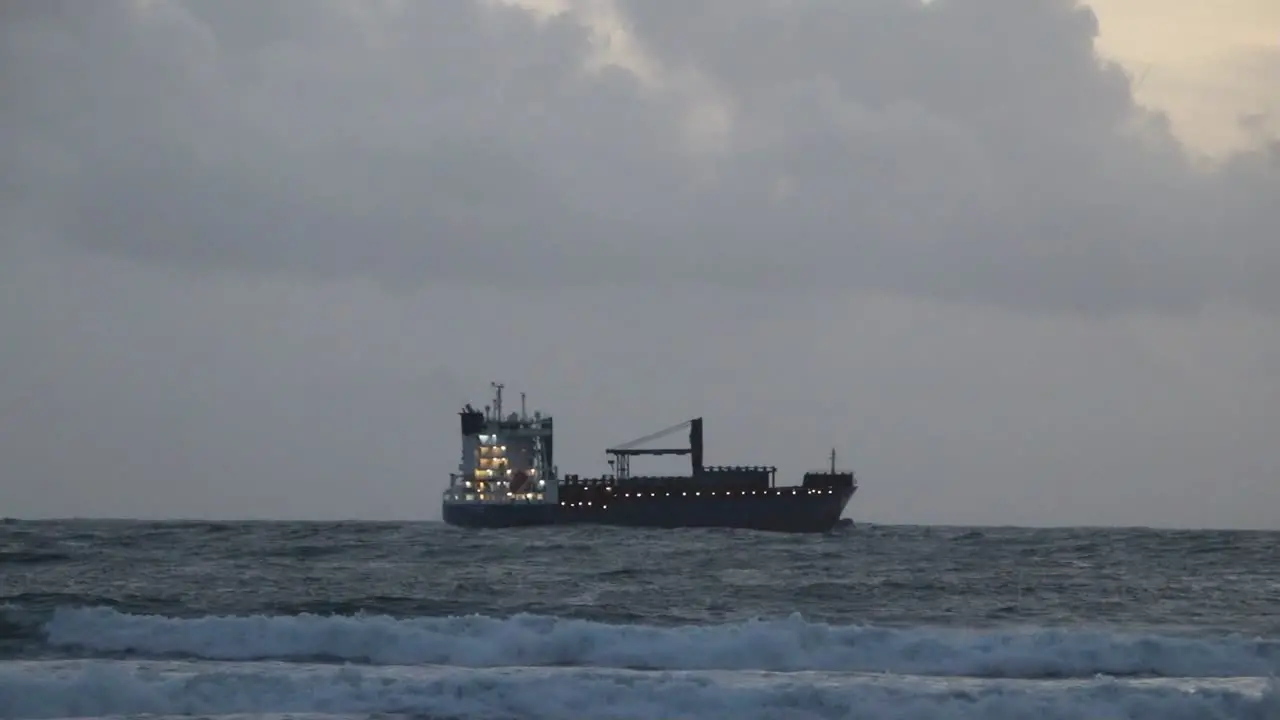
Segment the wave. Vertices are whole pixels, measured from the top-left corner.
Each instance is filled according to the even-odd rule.
[[[191,618],[128,614],[104,607],[57,609],[44,626],[45,642],[57,648],[152,657],[189,657],[219,660],[332,660],[383,665],[437,664],[469,667],[564,666],[673,670],[855,671],[997,678],[1088,678],[1099,674],[1117,677],[1267,677],[1280,673],[1280,641],[1248,637],[1189,637],[1048,628],[1003,629],[899,628],[830,625],[805,621],[802,617],[715,625],[672,627],[612,624],[542,616],[398,618],[366,615],[214,616]]]
[[[0,565],[33,565],[57,563],[71,560],[72,556],[62,552],[46,551],[0,551]]]
[[[482,670],[432,667],[384,667],[315,665],[178,663],[78,662],[0,663],[0,718],[36,718],[149,714],[172,715],[253,713],[402,714],[417,718],[552,719],[598,715],[635,720],[666,720],[673,717],[812,720],[858,717],[895,717],[994,720],[1035,717],[1039,720],[1118,717],[1134,720],[1270,719],[1280,714],[1280,693],[1262,681],[1211,681],[1197,685],[1106,680],[1060,682],[948,681],[901,677],[715,672],[642,672],[619,670],[520,668]]]

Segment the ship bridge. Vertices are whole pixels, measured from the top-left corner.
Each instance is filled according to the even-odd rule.
[[[444,493],[444,502],[496,504],[525,503],[556,504],[557,496],[553,458],[553,418],[536,411],[531,414],[526,410],[525,394],[521,393],[521,410],[504,415],[502,399],[503,384],[493,382],[494,398],[482,411],[467,404],[460,413],[461,456],[457,472],[450,475],[450,484]]]

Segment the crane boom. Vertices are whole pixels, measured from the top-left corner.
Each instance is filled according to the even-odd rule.
[[[628,450],[636,446],[665,436],[688,427],[693,421],[687,420],[680,423],[628,442],[607,450],[607,452],[612,453]]]
[[[695,476],[702,471],[702,418],[693,418],[615,447],[607,449],[606,452],[615,458],[610,464],[615,465],[619,478],[626,478],[630,472],[630,457],[638,455],[691,455],[692,471]],[[689,446],[685,448],[655,448],[651,449],[637,448],[635,446],[669,435],[685,428],[689,428]]]

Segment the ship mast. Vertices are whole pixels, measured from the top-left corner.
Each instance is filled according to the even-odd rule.
[[[503,418],[502,409],[502,391],[505,386],[504,384],[496,382],[491,382],[491,386],[495,391],[495,398],[493,404],[494,419],[500,420]]]

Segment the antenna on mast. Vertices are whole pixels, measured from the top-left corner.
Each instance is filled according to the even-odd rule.
[[[504,384],[496,382],[491,382],[491,387],[495,389],[495,397],[493,405],[493,409],[495,418],[501,421],[502,417],[502,391],[504,387]]]

